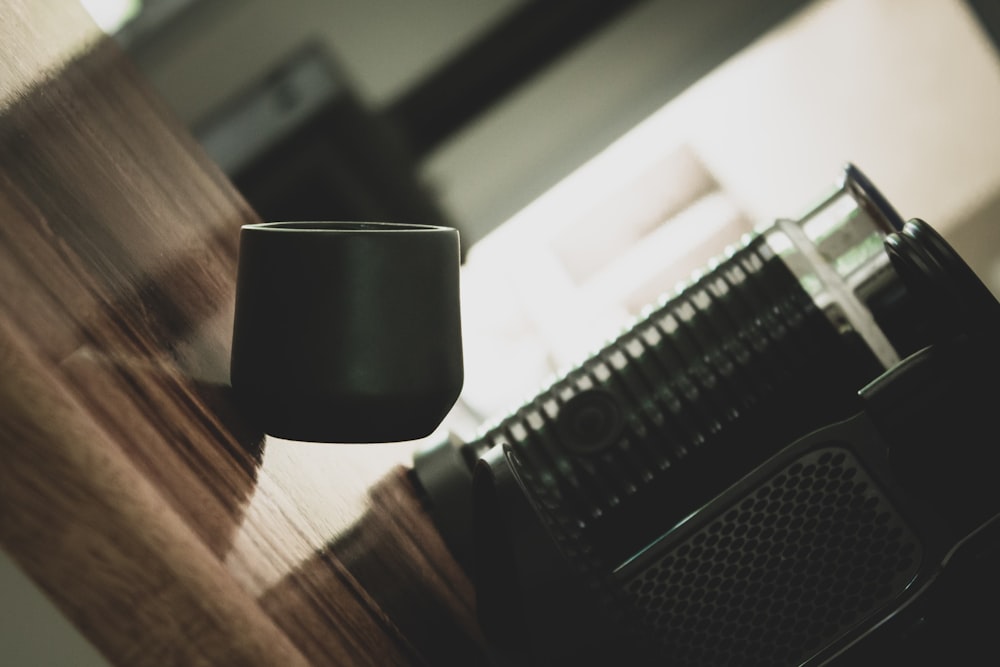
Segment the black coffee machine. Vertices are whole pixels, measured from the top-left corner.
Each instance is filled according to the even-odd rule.
[[[779,220],[731,252],[592,356],[470,442],[450,440],[417,454],[413,474],[447,543],[475,582],[480,620],[499,665],[776,665],[952,663],[985,651],[998,617],[996,559],[1000,551],[1000,456],[993,412],[1000,403],[997,383],[1000,304],[946,242],[923,220],[904,221],[857,168],[848,165],[838,190],[800,220]]]

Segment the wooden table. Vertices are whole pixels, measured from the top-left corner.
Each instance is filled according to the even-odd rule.
[[[0,28],[0,544],[113,664],[339,665],[486,664],[475,616],[472,587],[448,552],[418,500],[405,470],[412,452],[405,446],[316,445],[268,439],[248,426],[229,400],[228,369],[238,228],[258,218],[110,40],[102,36],[74,0],[4,0]]]

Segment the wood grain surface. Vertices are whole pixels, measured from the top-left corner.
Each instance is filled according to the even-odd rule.
[[[337,665],[486,664],[484,649],[474,618],[473,592],[420,506],[406,472],[413,448],[404,445],[364,446],[306,444],[272,439],[254,430],[232,405],[227,384],[238,229],[258,218],[111,41],[101,36],[74,0],[4,0],[0,35],[0,544],[112,663],[124,665]]]

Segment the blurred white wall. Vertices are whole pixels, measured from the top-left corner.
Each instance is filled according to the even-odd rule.
[[[717,254],[747,229],[742,219],[766,224],[779,217],[799,217],[832,190],[844,163],[853,162],[865,172],[904,218],[921,217],[942,232],[998,296],[1000,291],[1000,56],[965,3],[958,0],[824,0],[812,4],[643,120],[594,159],[573,172],[471,249],[462,281],[467,380],[462,398],[473,414],[492,418],[519,405],[550,377],[602,345],[634,316],[636,286],[647,299],[652,286],[637,281],[662,278],[660,292],[668,292],[679,277],[656,274],[660,265],[693,270],[678,258],[703,257],[707,247]],[[631,280],[621,280],[621,272],[591,270],[587,283],[574,279],[574,257],[566,258],[564,238],[572,238],[576,255],[600,254],[629,235],[644,214],[641,200],[666,201],[690,187],[685,182],[696,176],[718,183],[724,205],[682,224],[705,233],[639,235],[618,252]],[[444,173],[474,171],[475,155],[502,151],[504,121],[487,119],[465,147],[456,147],[432,166]],[[470,196],[450,201],[469,216],[489,203]],[[666,157],[686,154],[684,178],[662,167]],[[531,113],[525,98],[495,113],[512,117]],[[605,229],[595,234],[593,212],[600,212]],[[682,221],[662,218],[665,229]]]

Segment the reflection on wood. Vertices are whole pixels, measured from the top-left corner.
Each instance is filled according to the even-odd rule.
[[[30,355],[30,344],[4,328],[0,333],[0,533],[3,546],[112,662],[123,665],[190,664],[308,664],[293,644],[236,584],[183,520],[166,506],[157,488],[139,472],[57,376]]]
[[[349,446],[325,451],[321,458],[286,449],[281,475],[267,470],[268,441],[233,408],[227,382],[238,228],[258,218],[108,40],[98,38],[73,0],[5,1],[0,56],[4,78],[0,103],[0,544],[113,663],[126,665],[199,664],[482,664],[484,660],[473,611],[471,586],[451,559],[398,465],[401,451]],[[357,522],[342,526],[348,500],[361,509]],[[324,480],[338,492],[330,497],[312,492]]]
[[[365,582],[367,591],[432,665],[473,665],[483,662],[482,649],[483,639],[476,623],[471,583],[448,553],[447,548],[438,533],[426,530],[426,517],[411,493],[407,470],[399,467],[372,487],[370,494],[370,509],[352,529],[329,547],[358,579]],[[452,627],[452,633],[447,642],[440,642],[440,627]]]
[[[471,585],[448,554],[438,534],[426,530],[426,519],[409,489],[406,471],[399,467],[371,489],[369,509],[349,531],[316,552],[261,597],[262,605],[310,659],[320,663],[347,664],[364,663],[373,643],[384,642],[383,651],[398,650],[400,659],[415,655],[432,665],[484,665],[481,640],[471,604]],[[335,599],[321,592],[355,581],[364,582],[366,590],[357,592],[376,601],[392,624],[382,628],[382,636],[372,633],[363,637],[331,626],[331,621],[346,614]],[[450,628],[447,637],[442,636],[442,627]]]

